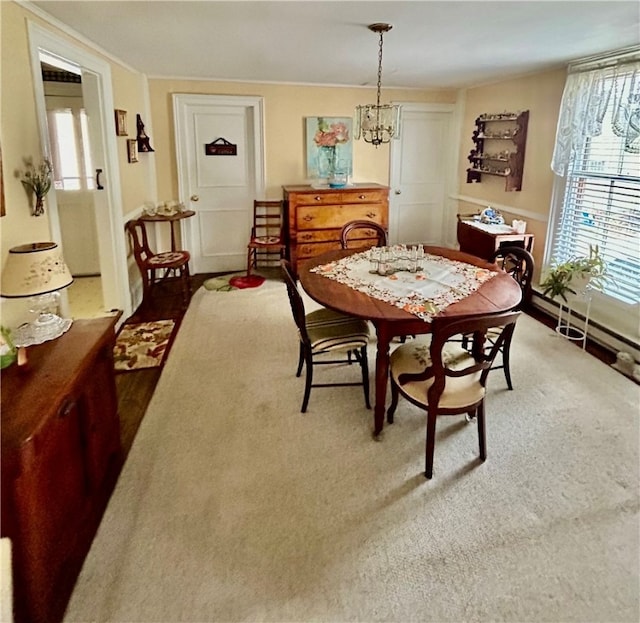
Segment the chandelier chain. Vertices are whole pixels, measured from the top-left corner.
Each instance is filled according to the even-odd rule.
[[[382,67],[383,45],[383,32],[380,32],[378,60],[377,88],[377,106],[380,107],[381,85]]]

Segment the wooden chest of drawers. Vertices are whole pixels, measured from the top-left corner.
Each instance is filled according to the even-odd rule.
[[[295,272],[299,261],[315,256],[326,251],[340,248],[340,232],[344,224],[353,220],[370,220],[388,228],[388,187],[376,184],[358,184],[342,189],[315,189],[310,186],[284,186],[287,255]]]

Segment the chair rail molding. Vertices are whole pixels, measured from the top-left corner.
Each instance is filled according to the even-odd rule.
[[[521,209],[506,205],[497,203],[493,201],[464,195],[450,195],[449,199],[460,201],[480,206],[484,209],[489,204],[498,211],[525,217],[532,220],[546,223],[549,219],[548,215]]]

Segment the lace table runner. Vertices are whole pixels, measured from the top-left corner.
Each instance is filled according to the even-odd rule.
[[[425,321],[429,321],[448,306],[472,294],[485,282],[495,276],[496,272],[465,263],[430,254],[425,254],[422,270],[415,273],[400,271],[385,276],[370,272],[370,264],[367,250],[314,268],[310,270],[346,285],[379,300],[384,301],[415,315]]]

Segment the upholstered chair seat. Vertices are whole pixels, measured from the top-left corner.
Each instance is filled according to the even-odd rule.
[[[369,325],[365,320],[354,318],[329,309],[320,309],[306,314],[306,326],[313,353],[342,350],[347,351],[366,347],[369,341]]]
[[[306,313],[302,297],[298,289],[296,276],[293,272],[290,262],[283,258],[281,265],[294,320],[298,330],[299,344],[299,356],[296,376],[300,378],[303,367],[306,369],[304,394],[301,409],[302,414],[306,412],[312,387],[363,386],[366,407],[370,409],[367,348],[369,341],[369,326],[367,321],[324,308]],[[314,382],[314,367],[319,365],[350,364],[358,362],[361,372],[361,381],[350,381],[346,378],[337,382]],[[336,354],[340,355],[338,359],[333,358]]]
[[[430,336],[424,335],[407,342],[395,349],[390,358],[390,367],[393,381],[397,383],[400,374],[419,374],[432,365],[429,349],[431,342]],[[481,370],[472,374],[460,377],[446,377],[445,387],[439,401],[439,407],[446,409],[459,409],[466,405],[474,404],[482,400],[486,390],[480,383]],[[475,361],[468,351],[459,344],[450,342],[443,347],[443,361],[451,370],[461,370],[473,365]],[[403,393],[413,401],[426,404],[427,393],[434,380],[433,376],[428,379],[419,381],[409,381],[402,386]]]

